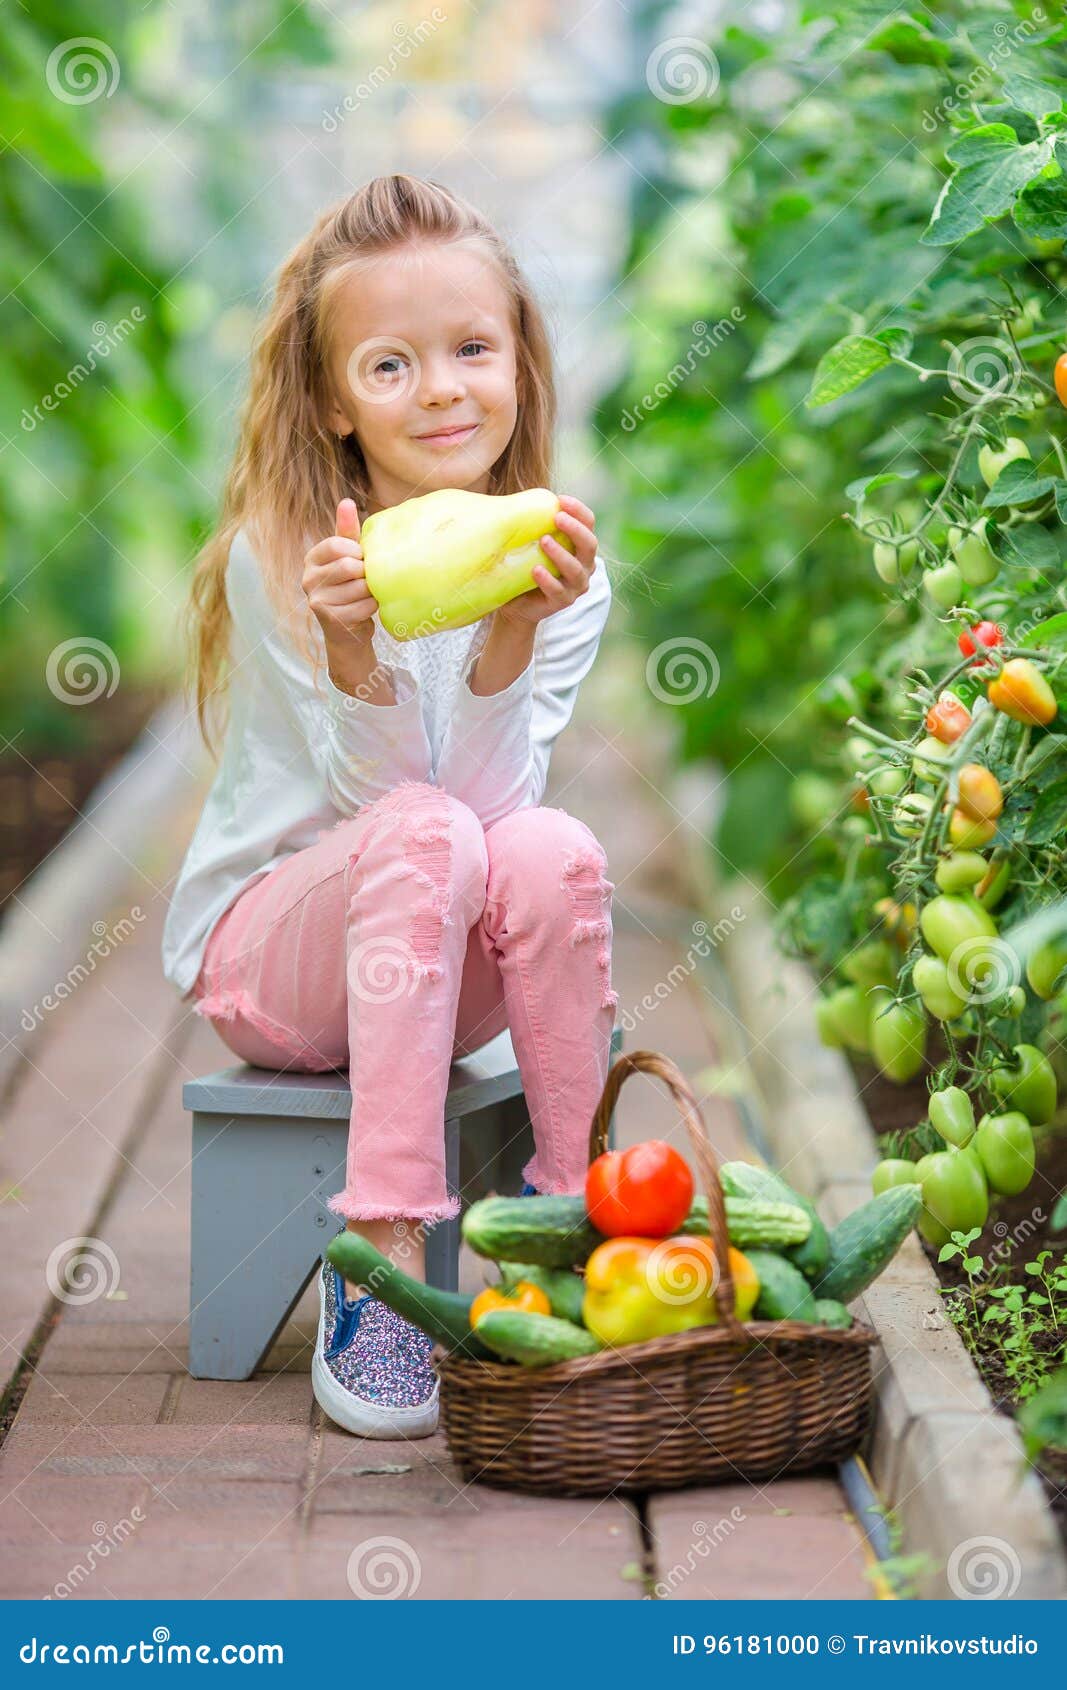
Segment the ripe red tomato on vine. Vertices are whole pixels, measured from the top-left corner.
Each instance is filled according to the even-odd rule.
[[[1067,353],[1063,353],[1058,358],[1054,367],[1054,384],[1057,395],[1062,405],[1067,408]]]

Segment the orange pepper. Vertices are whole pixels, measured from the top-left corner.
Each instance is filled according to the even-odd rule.
[[[506,1310],[545,1314],[551,1314],[551,1305],[547,1294],[538,1286],[526,1280],[519,1280],[511,1290],[496,1286],[487,1287],[475,1297],[471,1305],[469,1318],[471,1327],[475,1327],[480,1316],[492,1310]]]

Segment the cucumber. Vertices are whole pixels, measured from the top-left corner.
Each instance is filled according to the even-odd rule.
[[[825,1298],[817,1298],[815,1305],[818,1324],[836,1328],[849,1328],[853,1323],[853,1318],[843,1304],[833,1299]]]
[[[588,1218],[584,1195],[516,1197],[486,1197],[471,1205],[460,1222],[463,1238],[477,1254],[500,1260],[515,1261],[550,1268],[565,1268],[583,1264],[603,1238]]]
[[[582,1325],[582,1307],[585,1289],[584,1280],[573,1270],[545,1268],[533,1263],[501,1262],[500,1269],[503,1284],[510,1290],[522,1280],[532,1283],[544,1291],[549,1300],[552,1315]]]
[[[777,1253],[760,1249],[746,1250],[746,1255],[759,1278],[760,1290],[754,1310],[754,1318],[771,1321],[796,1320],[814,1323],[817,1319],[814,1294],[806,1278],[793,1263]]]
[[[450,1351],[469,1358],[486,1359],[494,1354],[471,1331],[469,1314],[473,1296],[431,1287],[407,1275],[358,1233],[345,1229],[332,1238],[325,1252],[327,1259],[352,1283],[362,1285],[384,1303]]]
[[[772,1249],[799,1244],[808,1238],[811,1228],[811,1221],[806,1211],[797,1204],[771,1201],[760,1198],[725,1196],[724,1201],[729,1242],[742,1250],[750,1245],[762,1245]],[[689,1215],[679,1230],[682,1234],[709,1234],[707,1198],[702,1194],[696,1194]]]
[[[811,1281],[815,1281],[825,1270],[830,1257],[829,1234],[811,1199],[795,1191],[778,1174],[742,1161],[724,1163],[719,1175],[726,1196],[761,1198],[769,1201],[793,1204],[803,1209],[811,1220],[811,1230],[804,1241],[786,1251],[788,1257]]]
[[[520,1311],[490,1310],[478,1320],[476,1332],[498,1356],[531,1367],[540,1367],[596,1352],[603,1347],[591,1333],[569,1321],[552,1316]]]
[[[922,1187],[917,1184],[905,1184],[888,1188],[848,1215],[830,1234],[830,1260],[815,1286],[817,1296],[847,1304],[862,1292],[885,1268],[918,1220],[922,1209]]]

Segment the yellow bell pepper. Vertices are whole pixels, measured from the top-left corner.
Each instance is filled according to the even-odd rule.
[[[617,1346],[700,1326],[718,1324],[719,1316],[714,1297],[719,1271],[710,1237],[681,1235],[663,1239],[620,1237],[608,1239],[594,1250],[586,1264],[582,1322],[603,1344]],[[737,1319],[748,1320],[759,1292],[758,1276],[745,1256],[731,1246],[729,1256]]]

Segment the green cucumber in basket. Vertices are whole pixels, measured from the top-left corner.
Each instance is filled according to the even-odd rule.
[[[830,1260],[815,1286],[816,1295],[846,1304],[862,1293],[886,1267],[918,1220],[922,1209],[922,1189],[918,1184],[906,1184],[888,1188],[845,1217],[830,1233]]]
[[[795,1191],[776,1173],[740,1160],[722,1164],[720,1178],[725,1196],[757,1198],[800,1206],[810,1218],[811,1227],[806,1239],[788,1251],[789,1258],[811,1281],[815,1281],[825,1270],[830,1257],[829,1234],[811,1199]]]
[[[499,1358],[516,1361],[527,1367],[542,1367],[596,1352],[603,1347],[590,1332],[566,1319],[526,1311],[490,1310],[479,1319],[476,1329],[478,1335]]]
[[[815,1323],[818,1319],[813,1291],[806,1278],[793,1263],[777,1253],[761,1249],[752,1249],[744,1252],[759,1278],[760,1289],[753,1313],[755,1319],[771,1321],[794,1320]]]
[[[743,1250],[751,1245],[764,1246],[772,1249],[799,1244],[806,1240],[811,1230],[811,1221],[806,1211],[797,1204],[747,1197],[724,1196],[724,1202],[729,1242]],[[702,1194],[696,1194],[689,1215],[678,1231],[683,1234],[707,1234],[709,1230],[707,1198]]]
[[[523,1280],[538,1286],[548,1297],[552,1315],[582,1325],[582,1308],[585,1289],[584,1281],[574,1270],[545,1268],[533,1263],[504,1261],[499,1264],[502,1282],[509,1290]]]
[[[582,1265],[604,1237],[588,1218],[584,1196],[578,1194],[520,1198],[486,1197],[471,1205],[460,1222],[463,1238],[477,1254],[499,1260],[559,1269]],[[800,1246],[809,1236],[812,1223],[803,1202],[772,1202],[746,1195],[725,1199],[729,1238],[740,1249],[751,1243]],[[708,1234],[707,1199],[698,1194],[687,1218],[677,1230],[683,1234]]]
[[[827,1298],[817,1298],[815,1302],[817,1321],[820,1325],[844,1329],[851,1327],[853,1323],[853,1317],[841,1302]]]
[[[583,1195],[513,1197],[486,1197],[469,1206],[460,1223],[463,1238],[477,1254],[499,1260],[514,1261],[549,1268],[567,1268],[584,1263],[603,1237],[589,1220]]]
[[[451,1352],[473,1359],[492,1359],[494,1353],[471,1331],[469,1315],[474,1296],[428,1286],[406,1274],[358,1233],[345,1229],[332,1238],[326,1249],[326,1257],[350,1282],[365,1287],[384,1303]]]

